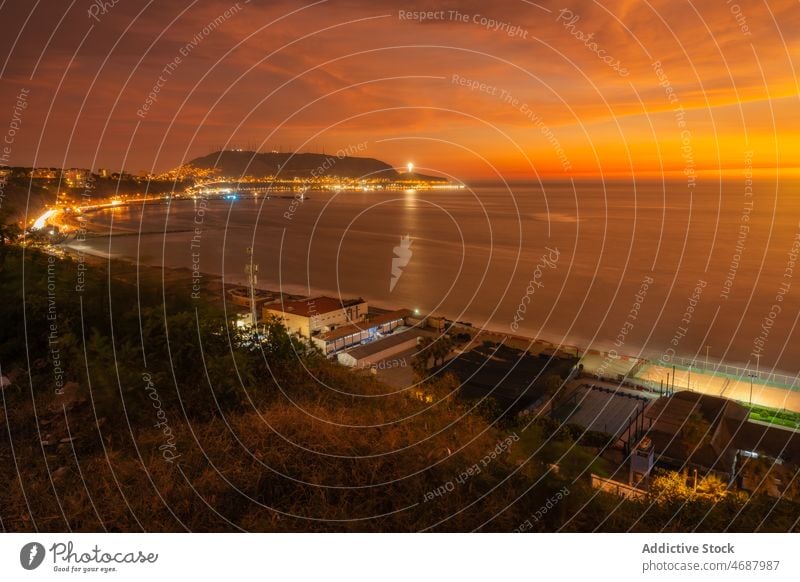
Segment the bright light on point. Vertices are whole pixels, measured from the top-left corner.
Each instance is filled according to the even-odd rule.
[[[57,210],[51,209],[46,211],[39,217],[35,221],[31,228],[33,230],[41,230],[47,225],[47,221],[52,217],[57,214]]]
[[[407,165],[407,167],[408,173],[412,173],[414,168],[414,164],[411,162],[410,161]]]

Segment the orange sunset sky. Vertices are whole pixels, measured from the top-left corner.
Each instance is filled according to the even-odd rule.
[[[16,95],[25,88],[30,94],[10,156],[10,165],[62,166],[161,171],[222,147],[331,152],[367,141],[364,154],[399,166],[414,160],[418,168],[463,179],[682,174],[688,167],[700,174],[741,173],[749,151],[757,174],[797,175],[800,134],[800,5],[794,0],[759,2],[657,0],[530,2],[525,0],[424,2],[337,0],[314,2],[241,0],[156,2],[119,0],[116,4],[60,1],[3,3],[0,9],[4,30],[0,85],[1,120],[12,118]],[[161,77],[158,94],[144,113],[142,108]],[[414,11],[435,12],[424,21]]]

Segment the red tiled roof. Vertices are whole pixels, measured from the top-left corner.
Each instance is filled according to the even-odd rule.
[[[343,309],[344,306],[342,301],[331,297],[324,296],[315,298],[266,305],[265,309],[306,317],[310,317],[324,314]]]

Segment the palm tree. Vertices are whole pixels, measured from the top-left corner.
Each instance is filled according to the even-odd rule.
[[[434,365],[438,365],[443,364],[445,359],[449,354],[453,346],[453,342],[451,336],[443,335],[434,340],[431,349],[434,360]]]
[[[412,367],[418,380],[424,379],[427,373],[428,367],[428,361],[432,350],[431,346],[433,342],[432,338],[428,336],[424,336],[420,341],[418,345],[418,350],[412,359]]]

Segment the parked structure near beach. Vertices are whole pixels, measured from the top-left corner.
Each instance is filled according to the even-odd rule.
[[[367,321],[341,326],[329,331],[312,336],[312,342],[326,355],[330,355],[348,348],[356,346],[366,341],[371,341],[383,335],[389,334],[399,327],[406,325],[407,319],[413,314],[408,308],[370,317]]]
[[[377,341],[369,342],[345,352],[340,353],[337,358],[339,363],[347,367],[366,368],[375,365],[385,359],[415,347],[418,343],[419,335],[415,330],[411,329],[393,334]]]

